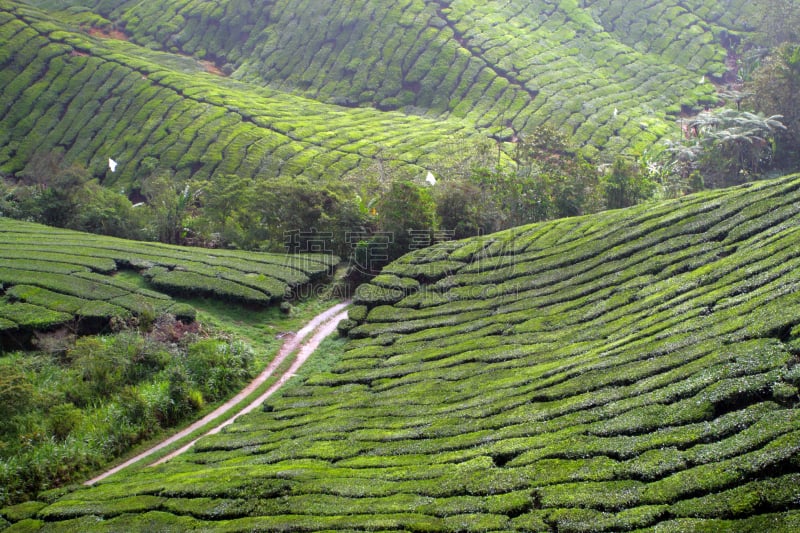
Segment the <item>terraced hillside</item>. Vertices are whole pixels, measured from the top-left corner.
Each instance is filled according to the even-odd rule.
[[[94,38],[24,4],[11,1],[0,6],[0,173],[12,175],[22,172],[31,161],[52,152],[64,154],[66,162],[83,166],[106,184],[136,189],[154,171],[174,171],[176,180],[205,179],[221,174],[235,174],[242,177],[273,178],[279,176],[340,177],[379,156],[400,173],[415,175],[434,164],[437,147],[455,137],[468,139],[477,133],[459,121],[438,121],[397,113],[383,113],[370,109],[347,109],[209,74],[199,62],[187,58],[154,52],[120,40]],[[119,163],[113,174],[108,168],[109,157]]]
[[[572,133],[587,155],[641,152],[675,128],[674,117],[683,109],[700,109],[718,101],[711,80],[726,73],[726,44],[749,32],[754,9],[750,2],[674,1],[653,3],[552,1],[388,0],[318,2],[314,0],[240,1],[76,2],[9,1],[0,6],[0,172],[17,174],[41,151],[65,151],[68,160],[90,168],[93,175],[132,188],[156,166],[176,172],[178,178],[206,178],[222,173],[264,177],[283,176],[339,177],[378,155],[411,175],[425,175],[451,137],[509,139],[546,122]],[[218,75],[204,74],[201,63],[176,54],[186,54],[212,63]],[[131,42],[89,38],[86,32],[129,38]],[[108,156],[121,164],[116,175],[105,170]],[[52,10],[50,14],[32,9],[28,3]]]
[[[512,125],[518,131],[546,121],[575,130],[580,140],[601,146],[614,137],[618,148],[637,146],[659,136],[657,122],[681,106],[714,102],[712,86],[698,81],[704,73],[721,76],[726,70],[722,39],[731,32],[745,32],[746,22],[755,20],[752,2],[625,2],[618,0],[591,2],[541,0],[523,1],[428,0],[337,2],[282,0],[261,3],[184,1],[165,10],[157,3],[98,1],[93,3],[102,15],[121,24],[139,43],[206,57],[229,69],[236,78],[267,82],[272,86],[327,101],[389,109],[414,108],[423,112],[464,117],[481,127]],[[641,121],[654,130],[643,135]],[[614,118],[614,107],[625,112]]]
[[[70,324],[90,332],[106,328],[112,318],[122,319],[145,316],[153,318],[167,312],[192,321],[195,310],[186,304],[176,303],[169,295],[205,295],[249,305],[264,306],[281,300],[294,289],[329,275],[339,258],[322,254],[306,254],[288,255],[201,249],[131,241],[59,229],[0,217],[0,340],[9,346],[23,346],[32,332]],[[121,269],[140,271],[154,290],[142,288],[113,276]]]
[[[346,352],[330,372],[318,374],[220,434],[201,440],[191,452],[163,466],[113,478],[94,488],[75,491],[48,505],[40,503],[1,512],[16,522],[8,531],[163,531],[167,530],[264,531],[370,530],[393,531],[796,531],[800,526],[800,202],[800,175],[594,216],[526,226],[490,236],[442,244],[404,256],[359,292]]]

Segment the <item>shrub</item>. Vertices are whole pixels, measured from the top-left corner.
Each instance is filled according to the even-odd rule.
[[[359,305],[354,305],[349,308],[348,313],[348,318],[356,323],[361,322],[366,319],[367,314],[368,310],[367,306]]]
[[[65,440],[74,429],[79,426],[83,418],[82,412],[70,403],[55,406],[50,410],[48,418],[48,431],[57,439],[61,441]]]
[[[71,315],[57,311],[53,311],[39,306],[19,302],[15,303],[6,303],[0,300],[0,318],[13,322],[20,326],[34,330],[46,330],[53,327],[67,323],[72,319]]]
[[[186,365],[191,381],[195,383],[203,393],[204,397],[211,401],[215,401],[240,387],[250,375],[253,358],[252,350],[240,341],[230,342],[225,342],[217,340],[202,340],[191,345],[187,354]]]

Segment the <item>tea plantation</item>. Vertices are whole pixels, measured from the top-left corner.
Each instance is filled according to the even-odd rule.
[[[545,123],[570,133],[586,155],[609,159],[621,152],[638,155],[676,129],[675,118],[683,110],[697,110],[718,102],[715,85],[727,71],[725,45],[748,34],[753,8],[750,2],[687,2],[632,3],[619,0],[596,2],[559,1],[376,1],[176,2],[65,2],[8,0],[0,9],[0,174],[17,175],[44,153],[63,153],[66,161],[87,168],[93,176],[130,190],[156,168],[173,172],[177,180],[206,179],[223,173],[251,177],[299,176],[333,178],[365,167],[377,156],[397,172],[420,177],[449,157],[447,141],[457,137],[476,147],[491,137],[504,142]],[[106,167],[109,156],[120,164],[113,174]]]
[[[13,531],[562,531],[798,531],[800,517],[800,175],[597,215],[531,225],[479,238],[441,244],[403,256],[358,292],[346,329],[351,337],[339,362],[218,434],[201,440],[192,451],[164,465],[110,478],[98,486],[0,511]]]
[[[371,109],[346,109],[259,86],[245,84],[207,73],[199,62],[188,58],[154,52],[120,40],[94,38],[44,13],[12,0],[0,6],[0,174],[13,175],[24,172],[31,162],[49,153],[63,153],[66,161],[87,169],[105,184],[129,190],[141,187],[141,180],[156,170],[171,171],[176,181],[210,178],[221,173],[248,177],[305,176],[312,178],[339,176],[369,163],[378,154],[400,172],[416,174],[434,163],[436,147],[454,137],[467,138],[477,136],[476,131],[460,121],[440,121],[398,113],[384,113]],[[108,168],[109,157],[119,164],[113,173]]]
[[[263,3],[183,1],[166,8],[159,3],[95,1],[87,3],[93,10],[126,30],[137,44],[204,57],[229,70],[234,77],[333,103],[462,118],[475,125],[495,131],[524,130],[545,122],[574,132],[579,140],[595,148],[640,149],[659,137],[682,105],[693,107],[716,102],[713,85],[702,80],[704,75],[722,76],[726,70],[726,38],[751,32],[757,8],[752,2],[676,1],[649,2],[612,0],[594,1],[517,0],[489,1],[459,0],[349,1],[281,0]],[[33,3],[53,8],[79,3],[41,0]]]
[[[170,313],[185,320],[193,320],[195,312],[191,306],[175,302],[169,295],[207,296],[251,306],[266,306],[278,302],[293,290],[330,274],[339,258],[321,254],[288,255],[201,249],[131,241],[59,229],[0,217],[0,337],[9,348],[23,346],[33,332],[68,325],[85,333],[100,331],[108,327],[112,320],[124,320],[134,317],[152,320],[162,314]],[[136,286],[113,275],[121,269],[140,271],[153,290]]]

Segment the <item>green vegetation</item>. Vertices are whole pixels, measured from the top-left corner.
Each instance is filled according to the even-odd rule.
[[[477,143],[488,136],[506,142],[546,124],[573,135],[584,156],[611,163],[616,154],[639,155],[676,129],[674,119],[681,110],[698,110],[718,104],[715,86],[705,80],[720,80],[727,70],[726,53],[753,34],[751,3],[736,0],[725,10],[673,1],[622,11],[620,2],[471,2],[427,2],[412,0],[396,5],[337,3],[323,10],[312,1],[213,5],[192,0],[167,9],[157,3],[67,2],[29,1],[50,11],[38,11],[18,2],[7,2],[2,11],[0,71],[8,84],[3,100],[0,172],[17,175],[48,152],[62,152],[67,162],[88,168],[91,176],[131,192],[142,187],[143,180],[157,170],[182,183],[191,178],[200,181],[234,174],[245,180],[300,176],[325,180],[367,168],[377,156],[399,170],[402,178],[417,177],[443,162],[444,143],[458,135]],[[218,74],[206,74],[198,58],[219,66]],[[85,33],[117,35],[129,40],[88,37]],[[109,156],[120,163],[115,173],[107,169]]]
[[[478,238],[442,243],[404,255],[365,288],[361,304],[353,309],[351,339],[324,365],[219,434],[200,440],[192,451],[160,467],[118,475],[95,487],[39,498],[48,505],[0,510],[15,530],[229,530],[624,531],[647,530],[792,531],[798,527],[800,336],[799,268],[800,176],[790,177],[589,216],[533,224]]]
[[[294,95],[234,81],[203,72],[202,64],[184,58],[176,68],[174,56],[150,52],[125,41],[91,38],[76,26],[66,25],[19,2],[7,2],[0,11],[1,75],[5,89],[0,103],[5,111],[0,118],[0,172],[7,175],[20,174],[51,152],[63,154],[66,163],[88,169],[90,176],[129,193],[140,190],[149,176],[164,174],[181,186],[190,178],[199,181],[231,173],[244,178],[308,177],[314,179],[344,174],[367,164],[377,153],[411,176],[433,163],[436,143],[455,135],[476,136],[476,132],[459,121],[443,122],[421,117],[366,109],[345,109]],[[107,165],[110,157],[120,164],[113,173]]]
[[[252,350],[242,342],[207,335],[197,325],[189,326],[164,316],[146,329],[127,329],[114,334],[76,338],[65,331],[37,335],[37,351],[0,356],[0,401],[6,414],[0,424],[0,499],[6,504],[30,499],[44,489],[68,485],[81,480],[88,474],[114,460],[138,443],[161,434],[163,430],[179,424],[205,407],[225,398],[245,383],[254,370]]]
[[[0,217],[0,287],[4,296],[0,301],[1,336],[4,346],[24,347],[34,332],[67,326],[83,333],[103,331],[124,321],[151,322],[167,312],[190,322],[196,314],[192,307],[175,301],[170,295],[208,296],[248,305],[263,306],[277,303],[307,285],[320,282],[332,273],[338,258],[322,254],[283,255],[227,250],[210,250],[131,241],[63,230]],[[148,282],[146,288],[117,277],[118,268],[140,271]]]
[[[637,151],[661,136],[658,132],[682,106],[701,108],[716,101],[711,84],[697,83],[702,74],[721,76],[726,71],[723,35],[746,36],[753,33],[752,22],[759,12],[749,2],[733,1],[723,10],[713,2],[637,2],[631,5],[615,1],[586,2],[541,0],[534,2],[469,1],[337,2],[323,8],[312,0],[214,5],[199,1],[182,2],[169,9],[132,2],[112,3],[98,0],[80,5],[89,7],[140,45],[211,60],[233,78],[352,108],[363,106],[459,119],[504,137],[548,123],[577,135],[590,151],[602,150],[610,143],[618,150]],[[77,3],[41,0],[33,3],[56,10]],[[90,20],[87,11],[67,11],[77,20]],[[639,124],[644,117],[656,119],[653,127],[641,128]],[[630,137],[618,132],[632,130]]]
[[[752,80],[746,86],[751,90],[744,96],[756,111],[773,115],[780,115],[785,127],[783,131],[779,131],[774,156],[780,162],[785,165],[797,165],[797,151],[793,149],[800,141],[800,100],[797,89],[800,84],[800,46],[797,42],[800,38],[796,38],[793,42],[783,42],[759,63],[758,67],[752,74]],[[795,9],[792,13],[797,17]]]
[[[282,530],[287,531],[794,531],[800,529],[800,251],[800,176],[718,190],[798,169],[800,58],[795,1],[447,0],[276,0],[268,2],[8,0],[0,8],[0,513],[0,527],[16,531]],[[340,257],[348,257],[347,274],[325,293],[353,288],[353,306],[339,333],[265,405],[163,466],[128,470],[90,489],[69,485],[221,402],[269,361],[282,336],[325,302],[316,288],[333,275]]]
[[[127,452],[133,446],[154,437],[231,395],[275,354],[278,344],[268,323],[296,324],[297,319],[284,318],[275,305],[307,286],[318,286],[326,279],[339,259],[321,254],[286,255],[190,248],[123,240],[0,218],[0,402],[4,413],[0,426],[0,499],[5,504],[29,498],[45,488],[71,484]],[[203,324],[194,321],[199,313]],[[225,305],[237,307],[233,313]]]
[[[776,16],[777,8],[736,0],[723,9],[712,2],[668,2],[627,9],[617,0],[597,2],[427,2],[411,0],[386,6],[374,2],[318,7],[314,1],[216,5],[190,0],[176,4],[96,1],[85,4],[43,1],[7,2],[0,10],[0,79],[6,81],[0,103],[0,213],[6,216],[126,238],[213,247],[282,251],[287,244],[303,252],[319,244],[341,257],[351,256],[361,273],[373,275],[383,264],[407,251],[444,240],[484,234],[532,222],[585,214],[759,179],[777,167],[787,172],[797,169],[797,49],[790,26]],[[171,290],[203,285],[196,275],[152,270],[153,284]],[[771,31],[775,49],[756,48]],[[236,293],[240,299],[258,301],[250,289]]]

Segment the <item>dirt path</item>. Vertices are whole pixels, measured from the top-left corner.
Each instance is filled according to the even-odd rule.
[[[286,359],[299,348],[297,356],[293,363],[267,391],[242,409],[234,416],[182,447],[174,451],[149,466],[154,466],[165,462],[189,449],[203,436],[218,433],[224,427],[232,423],[240,416],[254,410],[283,385],[293,375],[324,339],[335,331],[339,322],[347,317],[346,307],[350,302],[343,302],[332,307],[315,317],[294,335],[285,341],[278,354],[270,363],[263,372],[235,396],[206,416],[148,450],[85,482],[84,485],[92,485],[178,441],[230,411],[238,404],[265,382]],[[303,340],[314,332],[310,340],[303,345]]]

